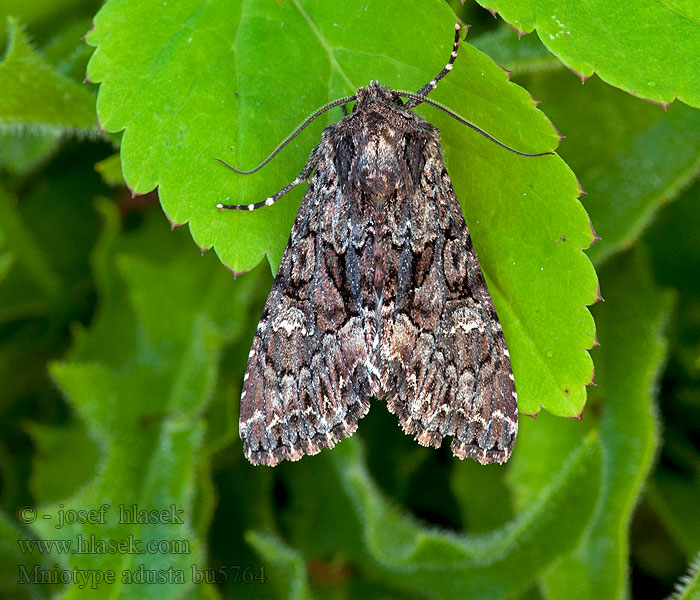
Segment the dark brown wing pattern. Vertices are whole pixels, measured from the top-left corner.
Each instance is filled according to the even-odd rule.
[[[397,415],[404,430],[423,445],[439,447],[445,436],[453,436],[451,450],[459,458],[470,457],[482,463],[503,462],[510,457],[517,431],[517,397],[506,343],[459,205],[445,167],[437,141],[428,136],[423,151],[425,162],[420,183],[409,198],[411,234],[389,254],[397,262],[385,269],[396,276],[384,286],[384,300],[382,308],[382,344],[380,352],[385,392],[389,410]]]
[[[311,179],[254,338],[241,396],[240,430],[246,457],[254,464],[274,465],[283,460],[296,460],[307,454],[314,454],[355,432],[357,421],[369,411],[370,396],[366,336],[372,328],[366,325],[368,316],[362,312],[358,274],[358,257],[351,242],[352,232],[362,229],[356,221],[361,218],[351,206],[338,206],[339,210],[328,211],[328,206],[344,202],[335,198],[340,192],[335,182],[336,175],[334,162],[324,155]],[[352,276],[354,284],[348,283],[348,271]]]

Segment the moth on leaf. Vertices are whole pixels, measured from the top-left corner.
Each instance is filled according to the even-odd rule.
[[[459,458],[471,457],[481,463],[506,462],[512,451],[518,429],[517,396],[506,342],[490,296],[455,192],[445,167],[438,129],[410,110],[422,102],[437,107],[511,152],[530,157],[552,153],[527,154],[511,149],[426,96],[452,68],[458,52],[460,27],[457,23],[450,61],[437,76],[416,93],[394,91],[374,82],[317,110],[257,168],[245,172],[220,162],[240,174],[251,174],[266,164],[310,122],[329,109],[356,100],[352,112],[325,130],[298,177],[281,191],[263,201],[245,205],[218,205],[218,209],[252,210],[271,205],[300,182],[309,182],[253,341],[241,395],[240,432],[246,457],[254,464],[274,465],[320,451],[351,435],[370,406],[371,396],[385,400],[404,430],[424,446],[439,447],[446,436],[452,436],[451,450]]]

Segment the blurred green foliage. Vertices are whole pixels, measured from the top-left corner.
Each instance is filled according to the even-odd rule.
[[[125,1],[0,2],[8,49],[0,70],[0,598],[543,598],[700,597],[697,569],[700,540],[700,123],[697,72],[677,57],[700,45],[698,19],[687,18],[691,36],[678,45],[673,29],[646,25],[693,14],[693,3],[667,3],[582,21],[576,13],[566,14],[569,42],[556,35],[565,16],[540,1],[509,3],[505,14],[518,29],[538,31],[523,38],[474,4],[436,1],[365,3],[304,0],[170,3]],[[527,152],[556,147],[557,138],[543,114],[566,136],[553,159],[522,166],[456,124],[422,111],[443,133],[447,163],[503,320],[527,413],[545,407],[535,420],[522,415],[516,450],[509,464],[483,466],[415,445],[378,401],[352,438],[316,456],[270,469],[247,464],[237,434],[238,396],[252,336],[272,280],[268,263],[278,265],[301,192],[256,216],[219,214],[213,207],[225,198],[262,197],[296,176],[323,124],[296,140],[262,178],[241,181],[212,161],[234,143],[234,162],[255,163],[307,113],[373,78],[400,88],[416,89],[442,65],[455,15],[473,26],[462,55],[436,96],[494,135]],[[592,309],[599,345],[592,350],[596,386],[588,387],[593,326],[587,307],[597,295],[595,274],[582,250],[593,238],[587,215],[601,239],[586,251],[597,271],[602,298]],[[119,507],[164,511],[175,518],[118,524]],[[68,551],[92,540],[91,544],[137,541],[142,553]],[[21,578],[31,572],[71,574],[73,585],[56,579],[34,586]],[[96,510],[109,503],[105,523],[69,512]],[[583,85],[562,63],[583,73],[600,72]],[[665,102],[680,97],[666,110],[626,92]],[[547,266],[544,280],[527,279],[533,266]],[[578,390],[576,401],[561,395],[568,382]],[[485,55],[511,71],[517,88]],[[81,40],[99,10],[90,44]],[[113,571],[116,581],[97,584],[95,578]],[[653,71],[656,86],[635,87]],[[92,53],[89,75],[103,84],[82,83]],[[587,392],[582,421],[553,415],[577,416]],[[569,165],[587,195],[580,197]],[[527,93],[542,101],[536,112]]]

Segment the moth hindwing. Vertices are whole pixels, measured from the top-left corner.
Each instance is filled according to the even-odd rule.
[[[459,204],[444,163],[438,129],[410,110],[422,102],[435,105],[425,97],[450,69],[458,52],[459,24],[450,61],[438,76],[415,94],[393,91],[373,81],[355,94],[319,109],[263,163],[262,167],[308,123],[327,109],[356,99],[352,113],[325,129],[300,176],[283,190],[264,201],[246,205],[219,205],[220,209],[252,210],[272,203],[297,184],[308,179],[308,186],[254,338],[241,395],[240,430],[246,456],[252,463],[271,465],[317,453],[353,433],[368,410],[371,396],[384,400],[403,428],[422,445],[438,447],[446,436],[452,436],[451,451],[459,458],[470,457],[482,463],[503,462],[509,458],[518,432],[517,399],[507,346]]]

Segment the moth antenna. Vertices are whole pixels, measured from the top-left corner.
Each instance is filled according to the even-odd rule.
[[[461,123],[469,127],[499,146],[515,154],[526,157],[536,157],[548,155],[554,155],[555,153],[550,151],[541,153],[531,154],[521,152],[512,148],[498,140],[475,125],[465,119],[445,106],[439,103],[413,93],[401,91],[396,91],[398,95],[428,104],[440,110]]]
[[[356,100],[358,96],[354,95],[330,102],[317,110],[304,121],[301,125],[282,141],[272,153],[256,167],[250,170],[239,170],[221,159],[216,158],[216,160],[231,170],[239,174],[251,174],[256,172],[267,164],[287,145],[296,137],[313,121],[325,112],[339,105],[343,105],[348,102]]]
[[[243,210],[252,211],[265,206],[272,206],[282,197],[302,182],[307,180],[310,177],[313,170],[317,165],[320,157],[321,142],[314,147],[307,162],[297,177],[283,189],[263,201],[246,205],[239,205],[217,204],[218,210]]]
[[[459,41],[459,37],[461,26],[458,22],[455,26],[455,37],[451,54],[448,62],[435,78],[418,90],[415,94],[416,97],[424,98],[434,89],[437,87],[437,83],[449,73],[453,69],[453,65],[458,55]],[[413,98],[407,105],[408,108],[413,108],[422,102],[417,98]]]

